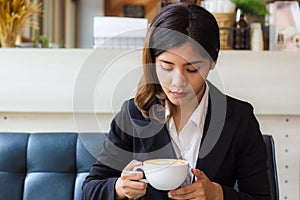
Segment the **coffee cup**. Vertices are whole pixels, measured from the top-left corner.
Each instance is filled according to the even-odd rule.
[[[184,182],[187,177],[188,173],[188,162],[184,160],[176,159],[150,159],[152,160],[147,160],[143,162],[143,166],[139,166],[134,169],[137,171],[141,170],[144,172],[146,180],[140,180],[146,182],[147,182],[156,189],[161,190],[172,190],[178,188]]]

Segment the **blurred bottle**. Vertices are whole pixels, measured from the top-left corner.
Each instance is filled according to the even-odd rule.
[[[179,0],[161,0],[160,7],[162,8],[172,3],[179,2]]]
[[[197,4],[197,0],[181,0],[179,1],[187,4],[192,5],[195,4],[193,5]]]
[[[270,40],[270,17],[269,15],[265,15],[264,23],[262,25],[263,41],[264,46],[264,50],[269,50]]]
[[[250,49],[250,31],[249,26],[246,20],[244,15],[239,8],[237,11],[236,17],[236,21],[234,25],[233,32],[233,49],[240,50],[246,50]]]
[[[268,30],[270,30],[270,26],[268,25],[264,25],[262,28],[263,34],[263,38],[264,50],[269,50],[269,44],[270,38],[269,40],[270,36],[269,38],[270,31]]]

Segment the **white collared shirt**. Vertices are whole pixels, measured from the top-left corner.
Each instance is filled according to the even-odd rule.
[[[201,140],[203,133],[204,125],[206,117],[208,105],[208,90],[209,92],[208,84],[206,84],[206,89],[201,100],[199,104],[192,114],[188,121],[178,134],[173,118],[171,118],[168,124],[169,133],[171,138],[173,147],[178,158],[188,161],[191,168],[195,168],[197,162],[199,151]],[[189,182],[191,182],[193,176],[189,168],[190,177]],[[169,113],[167,105],[167,113]]]

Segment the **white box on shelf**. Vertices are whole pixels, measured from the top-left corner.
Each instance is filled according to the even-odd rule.
[[[98,47],[105,48],[142,48],[144,44],[144,40],[146,33],[148,25],[148,20],[144,18],[140,18],[118,17],[94,17],[94,48],[100,48]]]

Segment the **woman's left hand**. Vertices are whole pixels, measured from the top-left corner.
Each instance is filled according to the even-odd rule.
[[[195,176],[195,180],[196,181],[191,184],[181,188],[175,190],[169,191],[168,195],[170,199],[186,200],[190,199],[197,200],[223,200],[223,194],[222,187],[218,184],[210,181],[208,177],[202,171],[192,168],[192,172]]]

